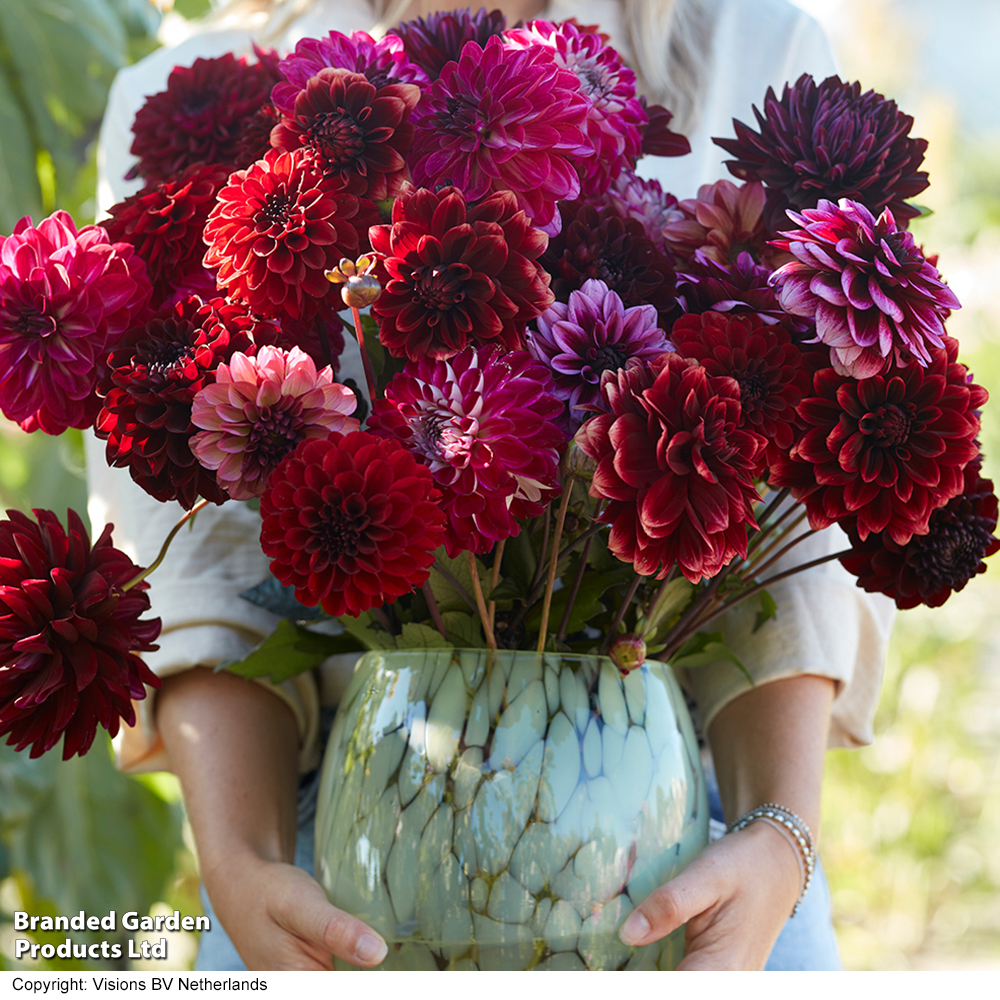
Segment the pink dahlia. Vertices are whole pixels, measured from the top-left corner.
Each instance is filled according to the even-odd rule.
[[[425,583],[444,533],[444,518],[431,475],[400,443],[360,431],[344,435],[334,432],[328,438],[303,440],[272,474],[261,500],[261,549],[272,559],[271,570],[283,584],[294,586],[297,600],[309,607],[319,604],[331,615],[353,615],[390,602]]]
[[[94,389],[103,371],[104,359],[133,320],[143,315],[152,292],[143,261],[127,243],[111,243],[103,227],[88,225],[78,232],[69,214],[58,210],[34,228],[28,216],[19,221],[10,237],[0,236],[0,410],[26,430],[60,434],[68,427],[90,427],[101,405]]]
[[[586,133],[590,102],[581,92],[576,75],[558,66],[551,51],[542,46],[520,50],[506,45],[495,36],[483,47],[468,41],[457,63],[446,64],[439,79],[426,90],[412,118],[417,129],[411,157],[415,183],[432,188],[446,183],[461,188],[470,202],[502,190],[511,190],[534,224],[551,236],[560,230],[557,201],[576,198],[581,188],[576,169],[580,158],[594,155]]]
[[[838,206],[822,199],[816,209],[807,209],[800,215],[789,211],[789,216],[803,228],[781,233],[784,238],[773,243],[797,258],[777,270],[772,279],[779,289],[779,302],[788,313],[815,319],[817,339],[830,347],[832,365],[841,373],[864,379],[890,366],[914,363],[927,366],[931,359],[930,348],[942,348],[944,335],[943,319],[961,303],[941,280],[938,271],[924,256],[909,233],[899,230],[888,208],[877,220],[863,205],[843,198]]]
[[[0,520],[0,735],[19,751],[31,745],[30,758],[41,756],[63,738],[63,760],[89,750],[99,724],[115,735],[123,718],[130,726],[136,721],[132,701],[146,698],[146,686],[159,687],[159,680],[136,654],[157,649],[154,641],[160,633],[160,619],[139,619],[150,607],[145,581],[124,591],[122,587],[142,571],[123,552],[113,547],[110,524],[92,546],[80,517],[69,509],[67,531],[52,511],[35,509],[36,522],[19,511],[8,511],[8,520]]]
[[[675,564],[692,583],[714,575],[735,557],[747,554],[747,529],[756,527],[752,504],[759,499],[753,485],[754,466],[765,439],[742,427],[740,388],[733,378],[709,375],[696,361],[666,353],[651,364],[639,362],[605,378],[604,395],[610,412],[591,417],[579,430],[574,440],[597,465],[590,487],[591,496],[606,501],[599,520],[610,525],[609,550],[621,560],[633,564],[638,574],[664,578]]]
[[[601,383],[604,372],[621,370],[632,358],[649,361],[674,348],[664,331],[659,328],[656,309],[650,304],[625,308],[620,297],[603,282],[591,279],[584,282],[581,289],[570,293],[568,304],[556,302],[536,320],[537,332],[529,331],[527,341],[528,351],[551,370],[553,381],[553,391],[556,397],[569,403],[571,419],[578,425],[591,411],[604,409],[601,393]]]
[[[422,68],[430,80],[436,80],[447,63],[458,60],[465,44],[471,40],[484,48],[491,37],[501,35],[506,28],[506,19],[500,10],[488,11],[481,7],[474,15],[470,7],[447,12],[440,12],[399,24],[392,32],[401,39],[408,57],[416,65]]]
[[[623,218],[633,218],[642,225],[646,235],[661,252],[668,252],[664,236],[665,229],[672,223],[684,218],[677,199],[673,195],[663,191],[658,181],[641,178],[629,170],[623,170],[600,199],[592,199],[591,203],[599,210],[607,203]]]
[[[216,369],[215,382],[202,388],[194,398],[190,421],[202,430],[191,438],[190,447],[203,467],[215,471],[220,486],[234,499],[245,500],[262,494],[270,475],[283,458],[304,439],[326,437],[331,430],[345,433],[359,429],[359,422],[351,416],[357,404],[353,391],[334,382],[331,367],[318,371],[312,359],[297,347],[289,351],[264,345],[253,358],[238,352]]]
[[[565,437],[553,421],[562,414],[562,406],[552,394],[550,372],[523,351],[505,352],[495,345],[480,349],[469,347],[449,361],[422,360],[410,363],[389,383],[385,399],[375,402],[368,424],[376,433],[397,439],[429,468],[442,495],[441,504],[447,515],[446,547],[452,557],[464,550],[485,554],[497,541],[519,534],[518,519],[539,516],[547,503],[560,493],[558,464]]]

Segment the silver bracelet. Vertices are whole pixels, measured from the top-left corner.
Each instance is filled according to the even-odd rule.
[[[811,832],[808,826],[797,814],[786,808],[775,803],[766,803],[743,815],[729,826],[727,833],[737,832],[758,821],[766,822],[783,834],[795,851],[799,863],[801,883],[801,891],[790,916],[795,916],[811,882],[815,868],[816,855]]]

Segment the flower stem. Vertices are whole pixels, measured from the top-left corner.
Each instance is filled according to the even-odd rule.
[[[425,581],[422,587],[422,592],[426,601],[432,622],[443,638],[447,641],[447,631],[438,605],[429,581]]]
[[[816,529],[811,529],[797,536],[778,550],[775,554],[770,556],[763,564],[753,567],[753,575],[758,576],[767,570],[784,555],[797,545],[802,541],[816,534]],[[745,575],[744,580],[749,579]]]
[[[537,565],[529,597],[529,604],[533,604],[540,594],[540,590],[544,577],[544,570],[545,564],[544,555],[548,550],[548,545],[550,533],[551,513],[551,502],[545,506],[542,543],[540,550],[542,556]]]
[[[497,650],[495,637],[491,626],[474,554],[466,549],[466,555],[471,574],[477,609],[482,623],[488,648],[492,650]]]
[[[557,634],[557,640],[562,640],[565,635],[575,602],[586,570],[589,553],[593,539],[592,535],[587,538],[580,556],[580,559],[575,578],[572,586]]]
[[[807,517],[807,511],[802,510],[787,526],[780,531],[764,545],[759,546],[756,550],[748,548],[748,558],[741,569],[741,576],[745,579],[748,571],[756,572],[755,567],[770,556],[788,535],[792,531]],[[771,527],[777,528],[777,524]]]
[[[631,584],[617,612],[607,635],[604,640],[601,651],[605,655],[615,636],[615,634],[635,596],[639,586],[645,578],[644,576],[636,575]]]
[[[501,570],[502,560],[506,542],[506,539],[501,539],[497,545],[494,554],[494,559],[491,576],[491,583],[490,590],[491,594],[496,588],[499,581]],[[495,630],[496,600],[490,599],[488,606],[488,617],[491,630]]]
[[[552,545],[552,553],[548,573],[543,605],[537,652],[543,653],[547,636],[549,618],[559,555],[559,547],[561,540],[573,484],[571,476],[563,486],[563,493],[556,520]]]
[[[209,503],[208,499],[203,499],[181,517],[173,527],[164,541],[157,556],[150,565],[122,586],[122,592],[127,591],[143,581],[161,564],[166,555],[172,541],[182,526],[190,520]]]
[[[352,306],[352,313],[356,335],[360,349],[369,395],[369,402],[373,405],[377,397],[375,379],[369,354],[366,347],[359,309]]]

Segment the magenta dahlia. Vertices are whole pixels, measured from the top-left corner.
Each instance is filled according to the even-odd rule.
[[[506,28],[506,20],[501,10],[488,11],[481,7],[474,15],[469,7],[446,12],[439,12],[402,23],[393,30],[393,34],[401,39],[407,56],[413,64],[421,68],[430,80],[436,80],[447,63],[459,60],[465,43],[471,41],[484,48],[491,37],[501,35]]]
[[[335,382],[329,366],[318,371],[312,359],[297,347],[288,352],[271,346],[262,346],[253,357],[238,352],[215,370],[215,382],[202,388],[194,398],[190,421],[201,430],[191,438],[190,446],[201,465],[215,472],[218,483],[233,499],[244,500],[261,495],[273,470],[303,439],[325,437],[332,431],[344,433],[360,429],[358,421],[350,416],[357,406],[353,391]]]
[[[443,541],[445,519],[429,469],[422,465],[398,442],[358,431],[344,435],[334,432],[328,438],[303,440],[272,474],[261,500],[261,548],[272,560],[270,569],[283,584],[294,586],[297,600],[308,607],[320,604],[330,615],[357,614],[390,602],[426,582],[436,549]]]
[[[519,534],[518,519],[539,516],[548,502],[560,493],[558,463],[565,436],[555,423],[564,408],[551,392],[551,376],[547,369],[522,351],[506,352],[496,345],[478,349],[470,346],[449,361],[412,360],[389,384],[384,400],[377,401],[367,422],[374,432],[397,439],[429,468],[442,495],[440,504],[447,515],[446,548],[455,557],[463,550],[485,553],[498,541]]]
[[[147,684],[158,688],[160,681],[136,654],[155,650],[161,620],[139,618],[151,608],[145,581],[123,591],[122,587],[142,571],[112,544],[110,524],[92,546],[80,516],[68,510],[68,532],[51,510],[35,510],[36,522],[19,511],[7,511],[8,520],[0,520],[0,735],[19,751],[31,745],[30,758],[41,756],[63,738],[63,760],[88,751],[100,725],[115,735],[123,718],[130,726],[136,721],[132,701],[145,699]]]
[[[734,120],[737,139],[714,138],[714,142],[737,159],[726,162],[731,172],[740,179],[762,181],[769,190],[766,223],[772,231],[780,228],[787,208],[800,210],[815,207],[820,200],[852,199],[864,205],[874,215],[887,209],[903,223],[919,214],[919,210],[905,203],[928,187],[928,173],[919,170],[928,142],[908,137],[914,119],[901,113],[895,103],[872,91],[861,93],[860,83],[847,84],[834,75],[817,85],[812,77],[804,73],[793,86],[785,85],[779,101],[770,87],[765,97],[763,114],[753,108],[760,132]]]
[[[840,373],[866,379],[893,364],[929,364],[931,348],[943,347],[944,318],[961,303],[941,280],[938,271],[924,256],[909,233],[898,229],[888,209],[876,220],[863,205],[843,199],[838,206],[821,200],[817,208],[789,214],[802,228],[782,233],[774,244],[797,258],[778,269],[772,279],[779,289],[779,302],[788,313],[815,319],[817,338],[830,347],[832,364]]]
[[[676,354],[666,354],[651,364],[639,362],[605,378],[604,394],[610,412],[594,416],[581,427],[574,440],[597,464],[589,494],[606,502],[598,520],[610,524],[609,549],[617,558],[634,565],[638,574],[664,577],[675,564],[692,583],[714,575],[737,555],[747,555],[747,528],[756,528],[752,504],[759,498],[753,486],[753,470],[765,440],[755,433],[741,428],[740,388],[733,378],[708,375],[705,368]]]
[[[483,47],[468,41],[457,63],[447,63],[438,80],[425,90],[412,118],[416,128],[411,162],[415,183],[432,188],[444,184],[460,187],[471,202],[501,190],[511,190],[533,223],[551,236],[560,230],[557,201],[576,198],[581,188],[576,168],[581,158],[592,156],[594,151],[586,136],[589,101],[581,92],[576,75],[558,66],[550,49],[540,46],[524,50],[505,45],[495,36]]]
[[[152,291],[144,263],[129,244],[111,244],[103,227],[87,226],[78,231],[68,213],[58,210],[34,228],[28,216],[19,221],[10,237],[0,236],[0,411],[27,430],[59,434],[69,427],[90,427],[101,405],[94,391],[108,350],[114,347],[129,324],[144,314]]]
[[[912,536],[926,534],[931,513],[963,490],[963,468],[978,455],[976,437],[981,427],[977,412],[987,399],[986,390],[970,381],[967,368],[957,361],[958,342],[946,336],[944,347],[934,351],[927,367],[909,366],[857,381],[828,367],[814,374],[812,388],[796,409],[807,429],[786,457],[771,465],[769,481],[772,486],[791,487],[793,495],[804,502],[814,529],[854,517],[860,539],[885,530],[897,545],[906,545]]]
[[[532,225],[509,191],[495,194],[469,208],[462,192],[454,187],[434,192],[422,188],[395,200],[392,225],[374,227],[369,236],[387,275],[382,294],[371,309],[380,325],[380,343],[395,357],[447,359],[470,344],[497,341],[510,350],[522,347],[525,325],[553,302],[548,275],[537,261],[547,243],[546,236]]]

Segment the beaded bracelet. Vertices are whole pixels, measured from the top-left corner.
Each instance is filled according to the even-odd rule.
[[[727,833],[737,832],[758,821],[766,822],[783,834],[795,851],[799,864],[802,889],[790,915],[795,916],[812,880],[815,867],[816,855],[809,827],[799,816],[790,810],[775,803],[766,803],[743,815],[729,826]]]

